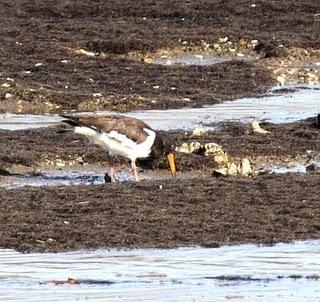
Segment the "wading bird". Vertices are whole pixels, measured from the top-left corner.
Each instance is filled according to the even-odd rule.
[[[174,153],[174,145],[170,137],[166,134],[157,132],[141,120],[127,116],[115,115],[102,116],[96,115],[70,115],[62,114],[64,122],[74,127],[74,132],[86,136],[91,142],[100,146],[109,153],[110,157],[119,156],[129,159],[131,162],[131,166],[135,180],[139,182],[139,176],[136,164],[136,159],[145,159],[154,160],[166,154],[172,176],[174,177],[176,172]],[[109,172],[111,182],[115,182],[115,171],[112,159]]]

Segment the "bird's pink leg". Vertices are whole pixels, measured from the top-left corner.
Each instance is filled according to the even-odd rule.
[[[115,173],[115,169],[112,165],[109,170],[109,175],[111,179],[111,182],[116,182],[115,175],[114,177]]]
[[[136,181],[139,182],[140,180],[138,173],[137,168],[135,161],[131,161],[131,165],[133,173],[134,176]]]
[[[115,170],[114,166],[115,164],[115,160],[113,156],[109,153],[110,157],[110,160],[109,175],[111,179],[111,182],[116,182],[115,175]]]

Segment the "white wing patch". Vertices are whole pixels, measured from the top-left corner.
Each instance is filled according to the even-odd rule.
[[[93,143],[97,144],[101,146],[105,149],[112,152],[114,155],[118,155],[134,160],[137,158],[145,158],[149,156],[152,146],[155,140],[156,134],[154,131],[146,128],[142,129],[148,134],[146,140],[139,144],[130,139],[125,135],[113,130],[108,133],[105,132],[101,133],[90,128],[81,126],[83,127],[75,127],[75,132],[86,136]]]

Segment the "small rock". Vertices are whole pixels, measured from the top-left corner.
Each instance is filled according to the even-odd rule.
[[[220,49],[220,44],[216,43],[214,43],[213,46],[213,48],[217,50]]]
[[[252,175],[252,170],[251,165],[249,159],[245,158],[243,160],[242,158],[239,168],[239,173],[244,176],[247,176]]]
[[[318,128],[320,128],[320,112],[315,119],[315,126]]]
[[[223,37],[225,38],[219,38],[218,41],[220,43],[224,43],[228,42],[228,37]]]
[[[220,177],[224,176],[224,177],[228,175],[228,170],[225,166],[225,168],[217,169],[214,170],[212,174],[212,176],[216,177]]]
[[[238,168],[236,163],[232,162],[233,163],[228,163],[227,167],[228,167],[227,173],[229,174],[227,175],[233,175],[233,176],[238,174]]]
[[[66,165],[67,164],[63,161],[59,159],[57,160],[56,161],[56,166],[59,167],[65,167]]]
[[[207,131],[203,128],[195,128],[193,131],[192,135],[195,136],[203,136],[206,132]]]
[[[111,183],[111,178],[108,173],[105,173],[104,177],[105,183]]]
[[[198,142],[191,142],[189,146],[189,150],[190,152],[188,153],[194,153],[198,152],[201,147],[202,149],[202,145]]]
[[[277,80],[280,84],[282,86],[285,84],[286,80],[284,75],[281,75],[276,78]]]
[[[5,99],[11,98],[13,95],[10,93],[6,93],[4,97],[5,97]]]
[[[12,85],[11,84],[6,82],[7,83],[3,83],[1,86],[1,87],[8,88]]]
[[[189,154],[189,147],[187,143],[183,143],[181,146],[176,148],[176,151],[182,153]]]
[[[79,49],[74,51],[76,52],[74,53],[79,54],[85,55],[91,57],[93,57],[97,55],[93,52],[88,51],[84,49]]]
[[[189,154],[193,153],[198,152],[201,147],[202,149],[202,145],[198,142],[193,142],[189,143],[184,143],[179,147],[176,150],[181,153]]]
[[[306,166],[306,170],[307,172],[311,172],[316,170],[316,166],[313,162],[312,164],[310,164]]]
[[[217,164],[221,165],[225,164],[229,162],[229,158],[227,154],[225,153],[223,154],[216,155],[214,156],[214,160]]]
[[[215,143],[206,143],[204,146],[204,147],[206,151],[205,150],[205,155],[214,155],[219,153],[220,154],[224,154],[224,152],[221,146]]]
[[[252,122],[252,126],[254,134],[255,133],[262,134],[266,134],[271,132],[261,128],[258,121],[257,122],[256,120]]]
[[[0,167],[0,176],[7,176],[11,175],[10,172],[9,172],[6,170]]]
[[[148,57],[144,57],[146,58],[143,58],[143,62],[147,64],[149,64],[153,63],[153,59]]]
[[[224,165],[228,163],[230,159],[229,158],[228,154],[225,152],[223,150],[221,146],[215,143],[208,143],[204,145],[205,151],[205,155],[208,156],[213,156],[216,163],[217,163],[220,165]]]
[[[203,55],[199,54],[195,54],[194,57],[201,60],[203,59]]]

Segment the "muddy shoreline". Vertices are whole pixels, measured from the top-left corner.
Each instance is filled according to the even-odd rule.
[[[266,135],[257,134],[253,132],[251,124],[246,124],[235,122],[227,122],[215,124],[216,131],[207,131],[203,136],[193,136],[192,131],[169,131],[177,147],[185,143],[189,144],[195,142],[202,144],[215,143],[219,145],[234,159],[248,158],[253,162],[271,162],[297,160],[307,161],[310,157],[310,153],[314,158],[319,158],[320,140],[320,132],[318,127],[315,123],[315,117],[296,122],[283,124],[264,123],[260,125],[270,133]],[[26,169],[51,167],[103,165],[108,165],[109,158],[99,147],[91,144],[83,137],[70,132],[60,133],[69,128],[61,124],[60,126],[26,130],[10,131],[0,130],[1,137],[0,142],[0,147],[2,151],[0,155],[0,167],[14,173]],[[214,160],[200,152],[196,152],[192,154],[184,154],[177,152],[177,167],[179,171],[201,171],[216,167]],[[166,169],[166,161],[164,157],[145,168]],[[117,159],[117,164],[122,165],[128,164],[126,160]],[[145,167],[142,161],[141,168]]]
[[[318,83],[317,65],[310,65],[310,61],[319,61],[319,18],[320,4],[307,1],[267,1],[257,1],[254,5],[248,0],[238,3],[221,3],[217,1],[201,1],[201,7],[195,2],[173,4],[167,1],[160,3],[156,1],[139,1],[134,4],[125,0],[114,3],[70,1],[62,4],[58,1],[45,2],[25,0],[15,3],[5,0],[1,8],[0,34],[3,38],[1,50],[0,97],[0,112],[32,113],[59,112],[72,109],[80,111],[109,110],[124,112],[136,109],[162,109],[200,106],[243,97],[260,95],[277,82],[287,82]],[[162,53],[169,55],[177,50],[183,53],[209,53],[220,56],[232,54],[235,58],[230,61],[208,66],[157,65],[148,63],[149,58]],[[246,57],[246,51],[251,59],[239,60],[239,55]]]
[[[320,221],[318,217],[318,188],[320,181],[320,172],[296,173],[276,175],[270,174],[247,177],[240,176],[216,178],[211,175],[217,164],[212,157],[201,154],[177,154],[178,178],[174,180],[145,180],[139,183],[125,181],[117,184],[68,186],[56,187],[27,187],[12,189],[0,188],[2,210],[0,216],[1,233],[0,246],[25,251],[57,251],[117,247],[173,247],[189,245],[217,246],[225,244],[258,243],[271,243],[301,239],[319,238]],[[177,131],[171,133],[178,143],[198,141],[203,144],[213,142],[220,144],[235,159],[248,157],[253,165],[262,161],[283,162],[299,159],[304,162],[310,161],[310,154],[319,160],[320,132],[314,123],[315,119],[311,118],[306,120],[288,124],[276,124],[266,123],[262,126],[272,133],[265,135],[253,133],[250,125],[238,123],[219,123],[219,130],[210,132],[200,137],[193,137],[191,132]],[[89,144],[82,138],[70,133],[58,133],[63,127],[1,132],[1,148],[17,148],[13,156],[1,157],[1,161],[11,173],[49,167],[59,167],[63,163],[69,168],[83,166],[88,167],[103,164],[108,165],[108,159],[100,149]],[[152,167],[164,174],[169,173],[163,158]],[[125,161],[118,160],[118,166],[129,170]],[[179,177],[179,173],[187,172],[191,173],[189,178]],[[81,156],[81,162],[76,160]]]
[[[0,68],[0,113],[37,113],[60,112],[65,110],[84,111],[106,110],[125,112],[134,110],[194,107],[263,94],[274,85],[298,84],[309,85],[319,84],[320,40],[320,2],[263,0],[234,2],[209,1],[178,3],[167,1],[89,1],[16,1],[3,0],[1,7],[0,34],[2,38]],[[281,175],[252,173],[250,177],[237,176],[213,177],[212,172],[220,165],[201,151],[190,154],[177,153],[178,174],[189,173],[191,177],[172,180],[145,180],[140,183],[126,182],[114,184],[45,187],[0,188],[0,247],[14,248],[20,251],[57,251],[117,247],[173,247],[189,245],[218,246],[224,244],[257,243],[270,243],[320,237],[319,208],[318,204],[320,176],[318,169],[307,173],[294,173]],[[190,131],[171,131],[177,146],[196,142],[201,144],[216,143],[221,147],[229,159],[238,163],[247,158],[254,168],[263,163],[289,163],[298,161],[306,165],[312,160],[320,160],[320,132],[314,123],[315,117],[297,122],[282,124],[262,123],[262,127],[271,133],[264,135],[253,133],[251,126],[235,122],[215,124],[217,131],[210,131],[199,137],[194,137]],[[0,132],[0,182],[16,174],[35,173],[54,168],[108,166],[108,158],[99,148],[91,145],[82,137],[69,133],[60,133],[64,126],[55,126],[41,129]],[[170,55],[189,55],[199,59],[207,55],[219,58],[217,64],[205,65],[172,64]],[[160,173],[168,173],[164,158],[148,166]],[[117,160],[118,167],[128,167],[126,161]],[[164,64],[155,64],[154,58],[164,58]],[[289,92],[281,87],[278,93]]]
[[[166,181],[144,181],[138,184],[134,183],[109,184],[96,186],[78,186],[51,188],[35,188],[29,187],[11,190],[0,189],[2,210],[0,214],[0,246],[25,251],[57,251],[117,247],[173,247],[189,245],[218,246],[222,244],[261,243],[267,244],[300,239],[320,238],[320,225],[317,187],[320,181],[320,175],[316,173],[304,175],[295,174],[281,175],[266,175],[253,178],[213,178],[209,177],[186,180]]]

